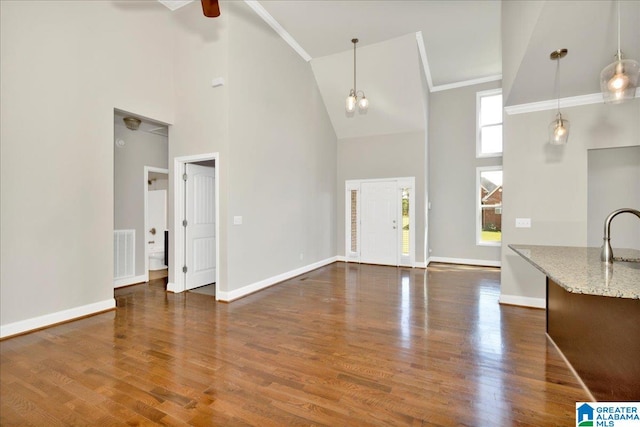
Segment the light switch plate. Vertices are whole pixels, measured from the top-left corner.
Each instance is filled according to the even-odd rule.
[[[515,223],[515,227],[518,228],[531,228],[531,218],[516,218]]]
[[[233,219],[233,224],[236,225],[241,225],[243,220],[242,216],[234,216]]]

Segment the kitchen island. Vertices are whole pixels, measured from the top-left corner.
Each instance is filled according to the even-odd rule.
[[[614,249],[614,264],[608,266],[600,262],[600,248],[518,245],[509,245],[509,247],[546,275],[546,298],[547,334],[563,354],[596,400],[601,401],[640,401],[640,261],[640,251],[629,249]]]

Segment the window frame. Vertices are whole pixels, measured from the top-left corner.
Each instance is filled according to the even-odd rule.
[[[502,95],[502,88],[488,90],[476,92],[476,158],[485,158],[502,157],[503,151],[492,153],[483,153],[481,149],[481,132],[484,127],[490,127],[499,125],[503,127],[504,118],[498,123],[489,125],[481,126],[480,122],[481,110],[481,98],[498,95]],[[501,109],[502,117],[504,114],[503,107]],[[504,147],[504,140],[503,145]]]
[[[497,165],[495,166],[482,166],[476,168],[476,185],[475,189],[476,195],[476,245],[481,246],[492,246],[497,247],[502,245],[502,238],[500,242],[489,241],[482,241],[482,203],[480,194],[481,182],[481,176],[482,172],[495,171],[503,171],[503,165]],[[500,214],[502,216],[502,206]],[[504,172],[503,174],[503,180],[504,178]]]

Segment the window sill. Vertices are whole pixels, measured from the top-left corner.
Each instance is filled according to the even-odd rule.
[[[476,243],[477,246],[487,246],[500,247],[502,244],[502,242],[487,242],[481,241]]]

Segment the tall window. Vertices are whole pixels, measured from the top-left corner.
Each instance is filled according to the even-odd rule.
[[[477,205],[477,243],[480,245],[500,245],[501,241],[502,199],[502,192],[503,174],[501,166],[492,166],[488,167],[477,167],[476,189]]]
[[[477,124],[476,147],[477,157],[496,157],[502,155],[502,89],[478,92],[476,95],[477,99]]]
[[[402,256],[410,256],[410,192],[411,188],[402,188],[402,252]]]

